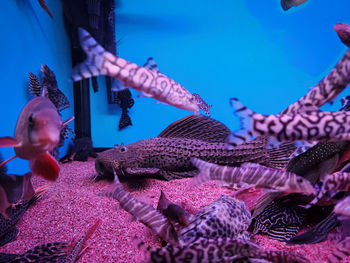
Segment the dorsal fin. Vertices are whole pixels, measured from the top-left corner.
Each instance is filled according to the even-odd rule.
[[[154,70],[159,72],[159,69],[153,58],[154,57],[149,57],[143,66],[143,67]]]
[[[171,124],[157,136],[159,137],[180,138],[195,139],[204,141],[209,142],[226,142],[227,138],[231,131],[222,123],[211,118],[201,115],[197,114],[193,114],[176,121]]]

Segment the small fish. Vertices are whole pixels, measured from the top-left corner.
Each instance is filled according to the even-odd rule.
[[[15,131],[14,138],[10,137],[0,137],[0,147],[14,147],[15,156],[0,164],[0,166],[17,157],[25,160],[29,160],[32,174],[40,176],[48,180],[54,181],[57,179],[59,172],[59,167],[55,159],[52,157],[50,153],[59,141],[61,129],[66,126],[71,119],[70,119],[63,123],[62,122],[54,105],[48,98],[40,96],[33,99],[26,104],[22,110],[18,118]]]
[[[68,263],[72,263],[76,262],[84,251],[82,251],[85,243],[97,229],[100,223],[100,220],[97,220],[78,241],[72,240],[73,241],[69,244],[65,242],[59,242],[49,243],[41,245],[36,246],[22,254],[10,254],[0,253],[0,262],[14,263],[17,262],[47,262]]]
[[[308,0],[281,0],[281,6],[283,9],[285,11],[291,8],[291,7],[295,7],[300,5],[306,2]]]
[[[322,142],[327,141],[341,141],[350,140],[350,133],[346,132],[350,130],[350,112],[344,111],[331,112],[319,111],[313,107],[309,110],[292,114],[263,115],[263,114],[256,113],[246,107],[236,98],[230,98],[231,106],[235,109],[235,113],[241,118],[242,129],[236,132],[231,133],[228,139],[228,143],[233,147],[249,141],[253,136],[271,136],[275,138],[279,141],[297,141],[301,140]]]
[[[18,232],[15,226],[22,217],[29,207],[35,203],[36,201],[40,199],[43,194],[48,190],[48,186],[43,186],[36,189],[34,195],[31,199],[27,200],[22,200],[18,203],[17,203],[15,207],[10,206],[6,211],[8,216],[6,217],[0,214],[0,247],[10,242],[17,236]]]
[[[114,93],[114,97],[115,103],[119,105],[122,110],[122,113],[120,119],[118,128],[121,130],[133,124],[132,123],[130,116],[128,114],[128,109],[129,109],[134,105],[134,101],[132,97],[132,95],[129,89],[121,89],[117,90],[117,91],[113,90],[113,87],[121,85],[124,85],[117,79],[113,78],[112,80],[112,92]]]
[[[127,192],[125,191],[118,178],[115,174],[113,184],[108,191],[102,194],[102,195],[110,197],[119,201],[120,204],[123,209],[131,214],[138,220],[147,226],[151,229],[164,240],[174,245],[178,245],[178,237],[176,232],[172,224],[168,220],[162,213],[158,211],[150,205],[135,199]]]
[[[158,71],[153,69],[142,67],[118,57],[107,51],[100,45],[96,41],[88,32],[83,29],[79,28],[79,35],[81,46],[87,55],[87,59],[82,63],[73,68],[72,78],[75,82],[93,76],[97,76],[103,74],[119,79],[126,87],[129,87],[139,91],[146,97],[151,97],[159,101],[181,109],[188,110],[197,113],[199,112],[199,106],[196,102],[195,97],[179,84]]]
[[[94,152],[92,143],[91,138],[87,137],[83,137],[78,139],[74,139],[74,145],[69,147],[66,155],[60,159],[60,162],[71,162],[72,160],[72,155],[74,161],[80,161],[85,162],[89,159],[87,158],[90,157],[96,158],[97,154]]]
[[[293,193],[315,194],[314,188],[309,181],[297,175],[287,171],[265,167],[258,164],[249,163],[245,163],[238,167],[222,166],[206,162],[196,158],[191,158],[192,164],[198,168],[199,172],[193,180],[191,184],[195,186],[204,182],[211,180],[219,180],[228,183],[245,183],[252,186],[272,189],[287,193]]]
[[[109,179],[113,179],[113,169],[115,169],[118,175],[133,176],[138,176],[143,175],[163,178],[169,180],[193,176],[197,173],[197,169],[191,163],[190,158],[195,157],[210,162],[222,165],[238,166],[245,162],[253,162],[272,167],[278,167],[285,165],[290,160],[285,156],[289,156],[294,148],[279,155],[278,150],[266,150],[266,138],[261,138],[237,147],[233,150],[226,149],[225,141],[230,131],[225,125],[211,118],[201,115],[196,114],[190,115],[171,124],[156,137],[140,141],[127,145],[116,146],[115,148],[103,152],[99,154],[95,162],[95,168],[101,178]]]

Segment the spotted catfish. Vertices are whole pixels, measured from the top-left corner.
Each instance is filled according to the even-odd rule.
[[[252,186],[264,188],[268,188],[288,193],[292,192],[296,193],[315,194],[314,188],[309,181],[297,175],[287,171],[265,167],[258,164],[246,163],[239,167],[222,166],[206,162],[196,158],[192,158],[191,160],[194,166],[198,167],[199,172],[193,180],[192,185],[197,185],[210,180],[219,180],[228,183],[245,183]]]
[[[107,51],[100,45],[96,41],[88,32],[83,29],[79,28],[79,33],[80,43],[88,58],[82,63],[73,68],[72,78],[75,82],[92,76],[105,75],[118,79],[127,87],[140,91],[144,96],[151,97],[159,101],[181,109],[187,110],[198,113],[202,104],[198,103],[197,96],[193,96],[188,90],[170,78],[156,70],[142,67],[118,57]]]
[[[230,131],[225,125],[211,118],[201,115],[190,115],[171,124],[162,132],[156,137],[136,142],[126,146],[122,145],[106,151],[99,154],[95,162],[95,167],[99,177],[113,180],[113,169],[117,171],[118,176],[137,176],[141,175],[159,177],[169,180],[173,179],[186,177],[195,175],[198,171],[191,163],[190,158],[195,157],[209,162],[223,165],[238,166],[245,162],[253,162],[272,167],[280,167],[286,165],[289,159],[287,158],[295,149],[293,145],[287,145],[282,155],[276,150],[266,150],[266,142],[265,138],[261,138],[237,147],[233,150],[226,149],[225,141]]]
[[[291,262],[292,259],[296,262],[309,262],[308,260],[298,255],[277,251],[265,251],[260,248],[249,240],[247,229],[250,223],[250,212],[243,202],[229,196],[223,195],[217,200],[202,209],[194,215],[187,216],[190,223],[177,231],[177,243],[172,242],[167,244],[164,248],[157,249],[147,248],[146,262],[232,262],[232,260],[265,259],[269,262]],[[123,208],[150,228],[159,235],[162,228],[163,236],[169,241],[169,235],[166,233],[175,233],[167,231],[171,222],[163,215],[150,205],[143,203],[132,198],[130,194],[126,193],[119,181],[117,175],[113,187],[104,194],[118,200]],[[144,247],[144,243],[140,242],[139,247]],[[160,200],[164,205],[164,200]],[[170,201],[167,201],[168,207]],[[158,219],[162,216],[162,220]]]
[[[76,262],[83,252],[83,247],[87,241],[96,230],[100,224],[100,220],[97,220],[86,232],[78,241],[73,241],[69,244],[65,242],[54,242],[36,246],[22,254],[10,254],[0,253],[0,262],[14,263],[17,262],[34,262],[67,263],[72,263]]]
[[[350,133],[348,132],[350,129],[350,112],[344,111],[330,112],[320,111],[311,105],[310,110],[305,111],[292,114],[265,115],[254,112],[246,107],[236,98],[231,98],[231,104],[235,110],[235,113],[241,118],[241,122],[244,128],[237,132],[231,133],[228,139],[229,145],[236,146],[248,141],[255,136],[270,136],[274,137],[279,141],[297,141],[301,140],[325,142],[350,140]]]

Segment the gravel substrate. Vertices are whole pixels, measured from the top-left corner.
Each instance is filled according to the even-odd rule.
[[[80,237],[97,219],[101,219],[101,223],[98,229],[87,242],[88,248],[78,262],[139,262],[143,257],[143,252],[136,248],[135,237],[153,247],[159,247],[160,243],[157,237],[147,228],[142,224],[133,220],[129,214],[121,209],[117,201],[109,198],[97,195],[108,188],[109,182],[102,182],[95,183],[91,179],[96,173],[94,167],[94,160],[90,158],[89,162],[74,162],[62,165],[60,175],[57,181],[52,183],[37,177],[33,178],[34,188],[48,183],[51,187],[39,202],[28,210],[17,226],[19,234],[15,241],[0,248],[0,252],[11,253],[22,253],[37,245],[50,242],[69,242],[76,237]],[[195,188],[188,188],[188,184],[191,179],[174,180],[169,182],[152,179],[149,179],[143,188],[131,188],[124,183],[124,187],[140,200],[151,203],[156,207],[161,188],[171,201],[182,205],[191,212],[195,212],[224,194],[229,194],[233,191],[214,182],[209,182]],[[313,262],[324,262],[334,247],[333,242],[327,241],[312,245],[288,246],[281,242],[269,239],[265,236],[257,235],[254,240],[265,249],[274,250],[281,250],[297,252],[308,258]],[[238,198],[243,199],[250,208],[259,196],[261,191],[239,195]]]

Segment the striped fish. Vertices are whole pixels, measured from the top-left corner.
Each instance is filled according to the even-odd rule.
[[[265,115],[254,112],[246,107],[236,98],[230,98],[231,106],[235,109],[235,113],[241,118],[242,129],[236,132],[231,133],[228,138],[228,143],[232,146],[236,146],[247,142],[256,136],[270,136],[275,138],[279,141],[298,141],[300,140],[326,142],[324,141],[341,141],[350,140],[350,112],[344,111],[330,112],[320,111],[311,105],[309,109],[302,112],[287,114]]]
[[[238,167],[222,166],[206,162],[196,158],[191,159],[193,165],[199,169],[199,174],[192,180],[192,185],[197,185],[210,180],[217,180],[232,184],[233,183],[245,183],[257,187],[268,188],[273,189],[287,193],[293,193],[315,194],[314,188],[309,181],[293,173],[283,170],[275,169],[251,163],[246,163]]]
[[[341,172],[337,172],[335,173],[326,175],[326,176],[321,189],[315,198],[306,206],[304,207],[307,209],[311,207],[313,205],[319,202],[323,196],[325,196],[326,193],[330,191],[349,191],[350,189],[350,173]]]
[[[140,67],[134,63],[132,63],[114,55],[106,50],[100,45],[96,41],[86,30],[79,28],[79,33],[80,43],[88,58],[82,63],[73,68],[72,78],[75,82],[92,76],[105,75],[116,78],[122,82],[126,86],[132,88],[141,92],[144,96],[151,97],[159,101],[181,109],[187,110],[198,113],[201,105],[191,93],[178,83],[158,71],[157,68],[151,69],[144,67]]]
[[[119,201],[122,208],[134,216],[138,220],[147,226],[151,229],[164,240],[174,245],[178,245],[178,239],[177,234],[173,226],[165,216],[160,212],[150,205],[135,199],[127,192],[125,191],[118,178],[114,170],[114,182],[110,189],[105,193],[102,194],[105,196],[111,197]]]

